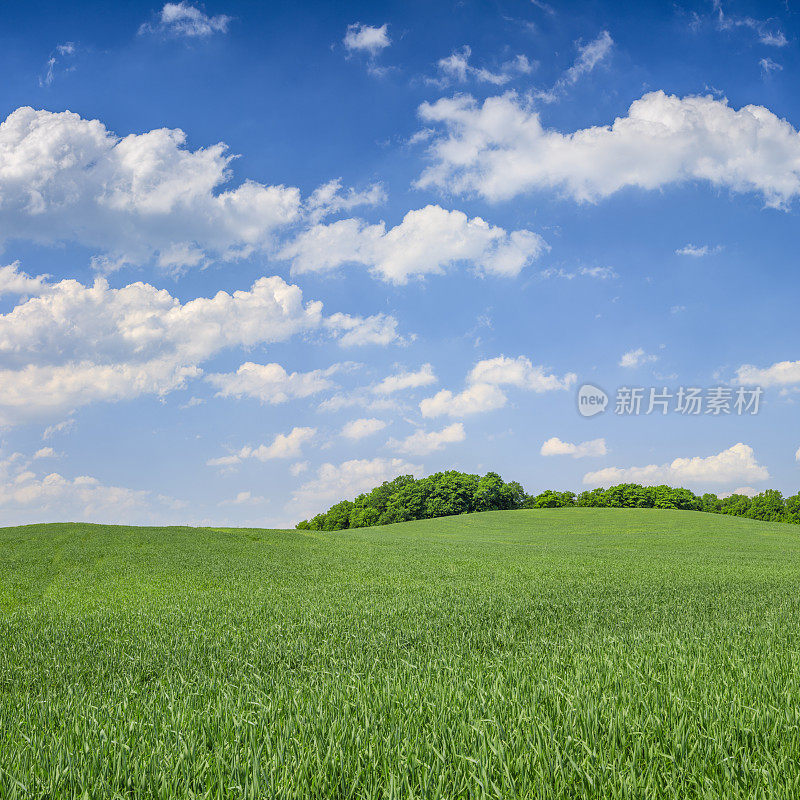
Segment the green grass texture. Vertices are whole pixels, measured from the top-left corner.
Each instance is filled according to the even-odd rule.
[[[0,799],[9,798],[382,798],[800,798],[800,530],[793,526],[684,511],[581,508],[483,513],[332,533],[246,529],[147,528],[53,523],[0,530]]]

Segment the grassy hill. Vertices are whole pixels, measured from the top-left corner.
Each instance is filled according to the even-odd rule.
[[[333,533],[287,531],[132,527],[68,524],[0,528],[0,798],[114,797],[353,798],[799,797],[800,793],[800,531],[795,527],[692,512],[613,509],[564,509],[489,513]]]

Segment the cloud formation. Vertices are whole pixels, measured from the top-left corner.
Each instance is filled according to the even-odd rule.
[[[359,23],[354,23],[348,26],[343,42],[347,52],[364,52],[373,57],[392,43],[388,35],[388,23],[378,27]]]
[[[30,419],[59,415],[92,402],[131,399],[144,394],[164,395],[202,374],[201,364],[225,348],[257,346],[287,340],[295,335],[313,331],[325,332],[346,346],[368,340],[390,343],[397,321],[390,317],[362,318],[339,314],[324,319],[320,301],[304,302],[301,290],[276,276],[259,278],[248,291],[219,292],[213,297],[201,297],[182,303],[167,291],[139,282],[114,289],[101,277],[88,287],[72,279],[49,284],[42,277],[33,279],[19,273],[0,272],[9,287],[19,278],[17,288],[29,289],[36,283],[39,294],[17,304],[8,314],[0,314],[0,424],[7,425]],[[267,385],[270,376],[279,382],[283,376],[273,367],[250,365],[233,376],[216,376],[211,379],[223,393],[259,393],[256,385],[261,378],[263,398],[278,397],[281,389]],[[287,378],[289,393],[313,386],[324,375]]]
[[[428,150],[432,164],[425,170],[416,185],[500,201],[534,190],[551,190],[580,202],[594,202],[631,186],[649,191],[694,180],[739,193],[758,193],[768,206],[785,206],[800,193],[800,135],[793,126],[763,106],[749,105],[735,111],[726,100],[705,96],[679,97],[655,90],[632,103],[626,116],[618,117],[611,125],[591,127],[567,133],[543,127],[538,113],[514,93],[488,98],[482,104],[467,94],[420,105],[420,119],[439,128],[441,135],[435,136]]]
[[[775,386],[785,386],[800,383],[800,361],[782,361],[765,368],[760,368],[754,365],[745,364],[738,368],[735,382],[741,385],[766,387]]]
[[[329,272],[348,264],[364,265],[377,278],[396,285],[406,284],[410,279],[442,274],[447,268],[457,264],[465,264],[479,274],[513,277],[549,248],[540,235],[527,230],[508,231],[491,225],[479,217],[469,218],[462,211],[449,211],[437,205],[430,205],[407,213],[400,224],[388,230],[384,222],[370,225],[359,219],[348,219],[310,227],[281,249],[279,256],[292,262],[292,273]]]
[[[400,453],[415,456],[423,456],[442,449],[448,444],[464,441],[466,437],[463,424],[459,422],[445,427],[441,430],[428,432],[419,430],[402,440],[390,439],[386,444],[391,448]]]
[[[119,138],[97,120],[87,120],[72,112],[53,112],[24,107],[12,112],[0,126],[0,225],[7,238],[20,238],[48,245],[72,241],[97,251],[96,265],[104,269],[153,261],[167,271],[199,266],[212,259],[234,260],[271,247],[275,231],[297,220],[302,209],[298,188],[246,181],[235,188],[223,188],[229,181],[232,158],[223,143],[193,150],[186,148],[186,135],[179,129],[158,129]]]
[[[543,442],[540,452],[541,456],[549,456],[568,455],[574,458],[597,457],[602,456],[607,454],[607,446],[604,438],[600,438],[586,441],[576,444],[560,440],[558,437],[553,437]]]
[[[573,373],[567,373],[561,378],[546,372],[543,366],[535,366],[525,355],[514,358],[502,356],[478,361],[467,376],[467,388],[456,394],[449,390],[442,390],[432,397],[422,400],[419,405],[422,415],[426,417],[445,415],[455,417],[495,410],[504,407],[509,399],[499,386],[509,386],[539,393],[569,389],[578,377]]]
[[[210,16],[198,8],[182,0],[177,3],[166,3],[159,13],[155,21],[146,23],[140,26],[139,34],[156,33],[174,37],[204,38],[216,33],[226,33],[232,17],[224,15]]]
[[[342,428],[341,435],[346,438],[353,440],[359,440],[382,430],[385,428],[387,423],[382,420],[375,418],[359,418],[348,422]]]
[[[624,368],[636,368],[648,363],[656,361],[658,356],[646,353],[643,348],[638,348],[633,350],[628,351],[622,355],[618,365]]]
[[[767,469],[756,461],[753,448],[742,443],[737,444],[715,455],[704,457],[677,458],[667,464],[627,468],[611,467],[588,473],[582,479],[585,485],[605,486],[629,482],[651,485],[667,484],[677,486],[685,484],[702,485],[707,483],[718,484],[734,484],[745,481],[752,482],[763,481],[770,477]]]
[[[245,446],[231,455],[211,459],[206,462],[208,466],[219,467],[232,467],[244,460],[252,458],[264,462],[275,459],[296,458],[300,457],[303,445],[312,440],[317,432],[315,428],[307,427],[294,427],[288,434],[277,434],[269,445],[262,444],[257,447]]]
[[[373,393],[381,395],[387,395],[408,389],[418,388],[432,384],[437,381],[432,365],[426,362],[418,371],[404,371],[388,376],[382,380],[372,388]]]
[[[334,383],[329,378],[347,365],[335,364],[324,370],[313,370],[305,373],[295,372],[289,373],[278,363],[258,364],[246,361],[234,373],[219,373],[206,375],[206,380],[218,389],[217,396],[241,398],[245,397],[257,399],[266,404],[279,404],[295,398],[304,398],[333,387]]]
[[[82,475],[71,478],[56,472],[46,473],[38,471],[34,461],[53,456],[51,448],[44,448],[31,458],[17,452],[0,459],[0,506],[5,524],[30,522],[32,512],[40,522],[70,519],[76,521],[107,522],[110,517],[117,521],[139,522],[157,519],[163,520],[168,512],[184,505],[173,499],[146,491],[105,484],[95,477]]]

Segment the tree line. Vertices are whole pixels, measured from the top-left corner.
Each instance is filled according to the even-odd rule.
[[[296,529],[326,531],[365,527],[484,511],[572,507],[647,508],[690,510],[747,517],[752,519],[800,524],[800,493],[784,498],[779,490],[767,490],[753,497],[735,494],[722,498],[710,493],[698,495],[685,488],[623,484],[580,492],[547,490],[537,495],[527,494],[518,482],[505,483],[498,473],[490,472],[482,476],[450,470],[418,479],[408,475],[400,476],[356,497],[354,501],[344,500],[335,504],[326,512],[297,524]]]

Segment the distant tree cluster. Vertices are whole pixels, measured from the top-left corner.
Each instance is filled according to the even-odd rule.
[[[786,498],[778,490],[768,490],[752,498],[735,494],[722,498],[710,493],[699,496],[687,489],[665,486],[644,486],[636,484],[624,484],[577,493],[547,490],[537,495],[528,495],[518,482],[507,483],[496,473],[490,472],[483,476],[452,471],[445,471],[420,479],[405,475],[383,483],[369,492],[360,495],[353,501],[344,500],[334,505],[326,512],[297,524],[296,529],[326,531],[365,527],[484,511],[570,507],[647,508],[690,510],[747,517],[752,519],[800,524],[800,493]]]

